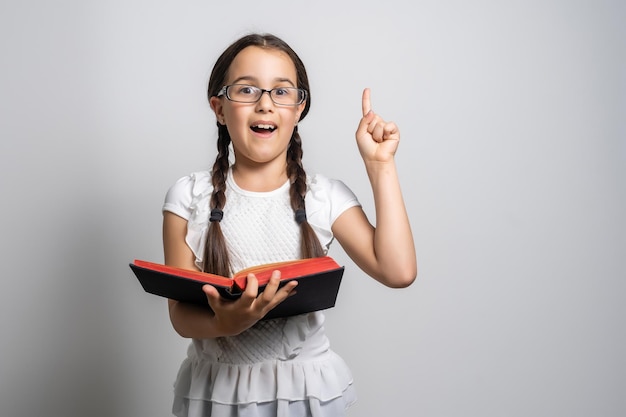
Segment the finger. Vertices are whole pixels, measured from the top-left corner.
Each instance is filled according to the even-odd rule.
[[[377,123],[371,133],[372,137],[376,142],[380,142],[383,140],[384,128],[384,124],[378,123]]]
[[[277,270],[272,272],[271,278],[260,296],[264,302],[268,303],[271,302],[279,287],[281,274],[280,271]]]
[[[398,139],[399,137],[399,130],[396,124],[392,122],[389,122],[385,125],[383,133],[383,138],[384,140],[389,139]]]
[[[292,280],[285,284],[281,290],[282,291],[286,293],[288,295],[284,298],[297,294],[295,289],[298,285],[298,281],[294,280]]]
[[[365,88],[362,95],[362,110],[363,116],[366,116],[371,109],[370,90],[369,88]]]
[[[241,302],[246,304],[251,305],[258,295],[258,280],[254,274],[250,273],[247,277],[246,287],[245,288],[240,299]]]
[[[294,280],[288,282],[274,294],[274,296],[271,301],[268,305],[269,308],[273,308],[282,302],[287,298],[292,295],[294,295],[296,291],[294,290],[297,286],[298,282]]]
[[[356,131],[357,137],[368,132],[371,124],[375,117],[374,113],[370,111],[366,115],[362,117],[360,121]]]
[[[218,290],[214,287],[210,285],[204,285],[202,288],[207,298],[207,300],[210,306],[213,307],[220,303],[221,301],[221,297]]]
[[[372,134],[378,126],[383,125],[384,123],[380,118],[372,112],[370,112],[367,117],[364,118],[370,121],[369,122],[366,127],[368,133]]]

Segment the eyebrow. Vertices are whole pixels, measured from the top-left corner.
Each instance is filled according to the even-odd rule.
[[[231,84],[236,84],[242,81],[246,81],[252,83],[257,83],[258,85],[258,79],[252,76],[241,76],[232,81]],[[292,80],[288,78],[278,77],[273,80],[275,83],[286,82],[290,84],[295,87],[295,85]]]

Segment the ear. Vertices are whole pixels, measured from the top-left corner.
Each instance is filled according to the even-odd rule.
[[[214,111],[217,120],[219,124],[225,125],[225,119],[223,111],[223,103],[221,98],[214,96],[212,97],[211,97],[209,101],[211,109]]]
[[[306,101],[305,101],[299,105],[296,112],[296,118],[295,125],[297,125],[299,123],[302,112],[303,112],[306,105]]]

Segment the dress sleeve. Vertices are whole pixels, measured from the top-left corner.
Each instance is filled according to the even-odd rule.
[[[346,184],[339,180],[335,180],[329,179],[330,187],[330,191],[329,191],[331,202],[332,200],[330,215],[330,223],[331,227],[334,222],[343,212],[352,207],[361,205],[356,196]]]
[[[169,188],[166,194],[164,203],[162,209],[163,212],[167,211],[176,214],[187,221],[187,232],[185,238],[186,243],[193,252],[196,259],[196,265],[201,268],[209,216],[209,204],[212,188],[210,181],[210,173],[207,171],[200,171],[181,178]]]
[[[306,203],[307,219],[315,231],[323,247],[327,252],[334,238],[331,228],[335,220],[344,212],[348,209],[355,206],[361,206],[355,195],[342,181],[328,178],[318,174],[311,176],[309,183],[309,187],[307,195],[305,199]]]
[[[192,176],[185,176],[176,181],[169,189],[166,194],[164,204],[162,208],[163,212],[167,211],[177,215],[189,221],[191,214],[191,204],[193,196],[192,192],[193,188],[193,181]]]

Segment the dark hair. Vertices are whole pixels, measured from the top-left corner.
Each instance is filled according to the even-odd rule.
[[[306,116],[310,107],[310,96],[308,77],[303,62],[287,43],[272,34],[251,34],[241,38],[229,46],[220,56],[217,60],[210,76],[207,95],[209,99],[217,94],[224,85],[231,64],[240,51],[250,46],[276,50],[286,53],[294,64],[297,76],[297,86],[307,91],[307,99],[299,120]],[[308,222],[301,215],[305,209],[306,175],[302,163],[302,147],[297,125],[295,126],[287,152],[287,174],[291,184],[290,189],[290,199],[292,208],[294,212],[294,221],[298,218],[301,230],[300,254],[302,258],[323,256],[324,252],[317,236]],[[212,169],[212,178],[213,192],[209,203],[212,210],[223,210],[226,200],[225,193],[227,176],[229,167],[229,145],[231,141],[227,127],[218,122],[217,156]],[[231,275],[230,263],[226,244],[219,221],[210,221],[208,229],[203,265],[204,271],[227,276]]]

